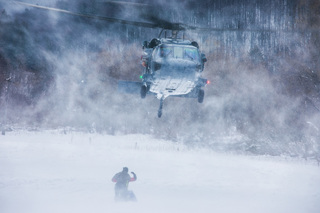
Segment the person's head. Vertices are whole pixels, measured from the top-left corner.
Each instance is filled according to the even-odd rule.
[[[129,173],[128,172],[128,168],[127,167],[123,167],[123,172]]]

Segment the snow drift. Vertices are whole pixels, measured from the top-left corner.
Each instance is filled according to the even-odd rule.
[[[18,131],[12,132],[0,137],[0,212],[5,213],[21,213],[62,212],[74,213],[97,212],[107,212],[166,213],[182,212],[186,213],[201,212],[250,213],[282,213],[286,212],[295,213],[318,213],[320,209],[320,169],[314,162],[304,161],[292,158],[243,156],[219,153],[204,149],[191,149],[179,143],[155,139],[151,136],[143,135],[123,135],[113,136],[101,134],[88,134],[69,131],[58,130],[36,132]],[[135,192],[138,202],[132,203],[115,203],[114,198],[114,185],[111,181],[112,175],[121,170],[123,166],[129,167],[129,172],[134,171],[138,177],[138,181],[130,183],[129,188]]]

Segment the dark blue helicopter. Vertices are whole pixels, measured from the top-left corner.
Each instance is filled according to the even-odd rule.
[[[204,54],[200,52],[198,42],[186,40],[183,38],[178,38],[178,32],[189,30],[221,30],[219,29],[210,29],[198,28],[178,23],[172,23],[150,15],[147,18],[149,22],[132,21],[93,15],[73,12],[67,10],[56,8],[42,6],[16,1],[12,2],[31,7],[59,12],[86,18],[97,19],[115,23],[151,28],[158,28],[162,29],[158,38],[154,38],[150,42],[146,41],[142,44],[144,52],[141,58],[144,68],[141,77],[141,81],[137,82],[127,81],[118,81],[118,90],[121,92],[132,93],[136,93],[140,91],[141,98],[145,98],[147,94],[154,94],[160,101],[160,106],[158,112],[158,117],[162,116],[163,101],[170,96],[174,97],[197,98],[199,103],[202,103],[204,99],[204,92],[203,87],[210,82],[200,76],[204,69],[204,65],[207,60]],[[167,38],[166,34],[166,30],[172,30],[172,36]],[[164,30],[165,32],[164,38],[160,38]]]

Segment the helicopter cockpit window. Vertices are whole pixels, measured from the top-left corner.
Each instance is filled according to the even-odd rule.
[[[162,58],[173,57],[171,56],[173,52],[173,49],[170,47],[161,47],[160,50],[160,57]]]
[[[186,57],[192,60],[199,60],[199,53],[197,49],[193,48],[185,48],[184,51],[185,57]]]
[[[166,58],[183,59],[195,61],[198,61],[199,59],[199,53],[197,49],[192,47],[178,46],[161,46],[158,51],[158,56],[161,58]]]
[[[180,47],[174,47],[174,58],[184,58],[183,51],[184,48]]]

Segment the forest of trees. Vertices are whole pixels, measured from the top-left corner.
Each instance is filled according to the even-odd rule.
[[[165,105],[164,117],[158,120],[155,115],[159,102],[152,97],[142,100],[137,96],[116,93],[117,80],[138,80],[142,70],[139,59],[142,53],[141,45],[144,40],[149,40],[158,35],[160,30],[114,24],[60,14],[0,1],[0,125],[2,129],[19,128],[72,128],[116,134],[142,133],[195,145],[208,146],[217,149],[242,151],[260,154],[283,154],[314,157],[320,154],[320,0],[243,0],[131,1],[133,4],[115,4],[92,0],[88,1],[58,1],[47,5],[82,13],[148,22],[148,16],[153,15],[167,21],[183,23],[194,26],[215,28],[224,30],[200,32],[187,32],[187,36],[199,42],[201,50],[207,55],[208,61],[204,74],[213,83],[207,87],[204,104],[200,105],[194,100],[167,98]],[[222,138],[232,138],[226,143]]]

